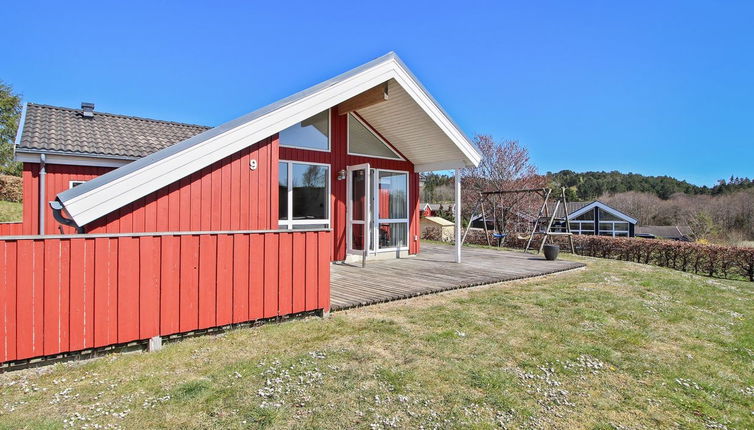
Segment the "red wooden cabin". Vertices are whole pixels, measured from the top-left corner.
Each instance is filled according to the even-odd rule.
[[[116,281],[140,284],[131,300],[136,309],[146,309],[141,302],[142,274],[148,273],[148,285],[180,289],[174,306],[191,319],[164,323],[145,334],[133,329],[127,337],[101,335],[103,345],[196,329],[200,322],[209,326],[330,307],[325,286],[329,271],[316,262],[402,257],[419,252],[419,171],[458,169],[479,164],[479,152],[395,55],[391,53],[327,81],[214,128],[96,112],[90,104],[74,109],[28,104],[16,148],[16,158],[24,163],[24,212],[22,224],[0,227],[0,234],[27,235],[79,234],[81,238],[118,238],[118,245],[111,257],[125,264],[109,275],[91,274],[105,284]],[[65,267],[65,286],[58,280],[54,291],[67,288],[69,300],[80,280],[73,267],[83,256],[75,254],[83,249],[74,236],[46,236],[55,241],[51,255],[64,255],[67,260],[53,262],[58,273]],[[13,255],[17,273],[27,269],[19,259],[19,252],[36,252],[21,242],[40,238],[5,239],[5,255]],[[232,312],[221,319],[219,313],[208,320],[200,305],[210,299],[217,313],[221,298]],[[20,281],[8,278],[0,279],[0,301],[8,313],[11,284],[17,289]],[[109,254],[96,246],[91,262],[98,270]],[[257,288],[248,267],[261,263],[264,268]],[[133,257],[135,274],[121,273]],[[162,314],[175,311],[168,302],[159,304]],[[217,296],[229,281],[231,295]],[[163,266],[176,263],[176,278]],[[52,352],[77,349],[72,346],[58,346]],[[39,260],[48,270],[51,256]],[[160,248],[159,258],[144,258]],[[163,275],[157,282],[150,277],[154,271]],[[211,285],[213,295],[205,297],[206,285]],[[162,238],[153,244],[143,237]],[[226,236],[234,237],[229,244],[222,245]],[[312,278],[315,283],[311,293],[307,284]],[[185,282],[193,287],[183,294]],[[205,256],[207,272],[201,270]],[[137,238],[133,244],[122,238]],[[304,239],[304,233],[318,234]]]

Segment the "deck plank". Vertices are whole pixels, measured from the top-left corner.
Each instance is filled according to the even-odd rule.
[[[333,264],[331,268],[331,308],[335,311],[444,291],[554,273],[585,266],[584,264],[564,260],[546,261],[544,256],[479,248],[463,248],[463,262],[459,264],[454,263],[454,247],[444,245],[423,243],[419,255],[393,260],[367,260],[367,265],[363,268],[359,265]]]

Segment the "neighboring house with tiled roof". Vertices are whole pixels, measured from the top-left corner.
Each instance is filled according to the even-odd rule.
[[[675,225],[671,226],[636,226],[636,236],[648,238],[658,238],[682,241],[693,241],[694,234],[690,227],[686,225]]]
[[[129,161],[141,158],[210,129],[210,127],[100,112],[87,109],[77,109],[27,103],[21,137],[16,147],[17,160],[27,162],[38,162],[40,154],[46,154],[61,162],[65,161],[65,156],[87,157],[103,160],[122,160]],[[115,161],[113,168],[123,164]]]
[[[23,163],[24,196],[23,201],[23,221],[15,232],[21,234],[51,234],[73,232],[70,228],[61,225],[55,221],[47,205],[59,193],[115,169],[206,131],[211,127],[93,111],[95,105],[83,102],[80,109],[28,103],[24,109],[15,148],[15,159]]]

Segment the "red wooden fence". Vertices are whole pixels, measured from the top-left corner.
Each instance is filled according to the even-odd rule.
[[[23,234],[22,229],[22,222],[2,222],[0,225],[0,236],[19,235]]]
[[[201,329],[314,310],[330,310],[329,272],[331,240],[329,231],[202,232],[162,234],[94,235],[6,238],[0,240],[0,363],[101,347]]]

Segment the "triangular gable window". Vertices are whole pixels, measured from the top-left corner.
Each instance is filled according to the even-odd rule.
[[[396,159],[401,160],[403,159],[380,138],[375,134],[361,121],[352,115],[348,115],[348,150],[349,154],[380,158]]]

